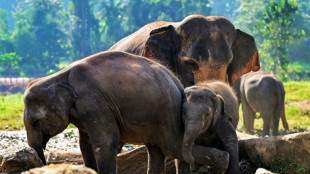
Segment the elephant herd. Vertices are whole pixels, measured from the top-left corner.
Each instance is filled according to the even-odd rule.
[[[253,123],[256,112],[260,112],[264,122],[264,135],[269,133],[269,128],[273,127],[273,134],[277,132],[280,117],[287,128],[282,101],[284,101],[284,90],[283,85],[274,75],[263,73],[256,75],[249,71],[258,71],[260,68],[258,52],[253,37],[234,27],[229,20],[221,16],[190,15],[180,22],[172,22],[160,21],[148,24],[118,42],[107,51],[95,54],[74,62],[66,68],[48,76],[35,79],[28,84],[24,94],[24,122],[27,132],[28,144],[35,149],[43,163],[46,164],[43,150],[50,138],[60,133],[72,122],[79,130],[80,149],[86,166],[94,169],[100,173],[116,173],[116,156],[125,143],[142,144],[146,146],[149,155],[147,173],[165,173],[165,158],[170,157],[175,159],[177,173],[190,173],[194,163],[211,166],[216,173],[240,173],[238,154],[238,141],[235,129],[239,120],[238,105],[242,101],[243,111],[249,118],[244,120],[248,131],[253,131]],[[274,117],[269,116],[267,111],[273,111]],[[262,98],[266,98],[266,102],[262,102]],[[234,89],[229,86],[233,84]]]

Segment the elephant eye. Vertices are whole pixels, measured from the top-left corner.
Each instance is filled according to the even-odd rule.
[[[199,69],[199,65],[193,60],[185,60],[184,63],[186,66],[190,66],[192,70],[196,70]]]
[[[38,127],[40,120],[38,119],[34,119],[31,124],[33,127]]]

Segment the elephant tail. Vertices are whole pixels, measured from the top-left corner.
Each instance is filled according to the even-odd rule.
[[[276,113],[274,114],[279,114],[282,121],[283,128],[286,130],[290,129],[289,128],[286,118],[285,113],[285,90],[282,82],[280,81],[281,82],[277,82],[277,85],[280,92],[279,92],[277,96],[278,100],[277,107],[275,111]]]

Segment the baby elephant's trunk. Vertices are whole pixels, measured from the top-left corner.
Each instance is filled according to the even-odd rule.
[[[183,141],[182,150],[182,154],[184,159],[187,163],[192,164],[194,163],[194,158],[192,154],[192,145],[193,145],[195,140],[199,135],[201,131],[203,125],[191,122],[189,122],[185,124],[185,131]]]

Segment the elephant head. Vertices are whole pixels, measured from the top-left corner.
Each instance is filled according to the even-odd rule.
[[[46,145],[50,138],[56,135],[64,130],[68,126],[69,122],[68,112],[73,103],[74,99],[76,95],[72,87],[66,84],[60,84],[60,83],[49,85],[40,82],[40,80],[35,80],[34,82],[30,82],[25,91],[24,96],[24,122],[27,133],[27,137],[29,146],[35,149],[43,163],[46,164],[43,149],[45,149]]]
[[[184,130],[185,128],[182,147],[182,151],[183,157],[186,162],[191,164],[194,163],[194,159],[191,153],[192,147],[196,139],[199,135],[215,125],[217,121],[221,116],[224,112],[224,101],[222,97],[216,94],[212,91],[206,87],[200,86],[193,86],[185,89],[186,100],[183,104],[183,110]]]
[[[143,49],[142,55],[159,62],[167,66],[179,75],[182,82],[186,87],[207,80],[217,80],[226,81],[226,76],[231,84],[242,75],[252,70],[256,71],[260,69],[258,52],[255,43],[254,38],[238,29],[235,29],[233,24],[227,19],[221,16],[212,16],[192,15],[185,18],[182,22],[171,23],[165,26],[152,30],[148,39],[147,40]]]

